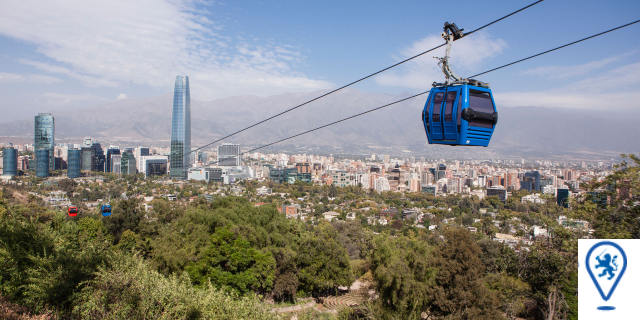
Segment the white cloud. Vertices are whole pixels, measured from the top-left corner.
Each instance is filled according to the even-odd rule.
[[[18,82],[37,83],[58,83],[63,81],[58,78],[53,77],[44,75],[32,74],[17,74],[0,72],[0,83],[14,83]]]
[[[33,0],[6,0],[0,13],[0,34],[36,44],[38,52],[48,58],[46,63],[39,59],[24,59],[20,62],[50,73],[63,74],[90,87],[121,87],[131,85],[149,85],[168,89],[172,87],[176,75],[189,75],[192,80],[192,94],[194,98],[204,100],[239,94],[271,95],[286,92],[305,91],[328,88],[334,85],[326,81],[310,79],[292,69],[303,58],[301,54],[286,46],[246,40],[239,41],[232,37],[218,34],[222,27],[199,13],[193,0],[143,0],[139,1],[117,0],[102,2],[75,0],[43,1]]]
[[[127,99],[127,95],[123,93],[122,93],[118,95],[117,100]]]
[[[492,39],[485,33],[479,32],[456,41],[452,45],[450,56],[450,64],[458,76],[469,77],[471,72],[477,72],[484,61],[501,53],[507,44],[501,39]],[[399,71],[389,72],[376,77],[375,81],[380,85],[389,86],[395,86],[420,89],[429,88],[434,81],[444,82],[444,75],[433,56],[442,57],[445,52],[445,46],[406,63],[401,66]],[[445,42],[440,36],[431,35],[414,43],[400,52],[398,60],[403,60],[435,47]]]
[[[566,85],[560,88],[533,92],[510,92],[502,93],[494,92],[497,105],[510,107],[527,106],[555,107],[600,110],[640,110],[640,90],[637,89],[640,84],[640,61],[619,67]]]

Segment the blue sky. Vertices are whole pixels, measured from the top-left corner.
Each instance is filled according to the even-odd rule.
[[[92,2],[77,0],[38,1],[34,0],[4,0],[0,18],[0,122],[32,117],[35,113],[90,107],[123,98],[154,96],[171,92],[175,74],[190,75],[193,99],[209,100],[236,95],[257,95],[262,96],[336,88],[442,42],[439,37],[444,21],[455,22],[459,27],[472,30],[534,1],[481,1],[234,1],[230,2],[162,0]],[[614,110],[640,110],[640,23],[615,32],[481,77],[483,81],[490,82],[499,106],[533,106]],[[640,1],[547,0],[535,6],[455,43],[452,49],[452,65],[457,74],[467,76],[636,20],[640,19]],[[444,80],[432,56],[443,54],[437,51],[353,87],[364,91],[394,93],[426,91],[431,82]]]

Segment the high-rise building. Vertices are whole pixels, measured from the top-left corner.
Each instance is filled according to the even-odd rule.
[[[190,165],[189,156],[185,155],[191,151],[190,93],[188,76],[176,76],[173,105],[170,160],[170,176],[173,178],[186,179]]]
[[[121,161],[122,155],[120,154],[112,154],[111,157],[111,172],[115,174],[121,174]]]
[[[16,148],[10,147],[6,147],[3,151],[3,175],[9,175],[14,176],[18,174],[18,153]]]
[[[239,155],[240,151],[240,147],[238,144],[224,143],[218,147],[218,166],[241,166],[240,156]]]
[[[121,159],[121,173],[122,175],[129,174],[135,174],[137,173],[136,168],[136,160],[132,151],[127,151],[122,154]]]
[[[101,147],[100,143],[94,142],[91,147],[91,171],[98,172],[104,172],[105,170],[105,156],[102,148]]]
[[[54,118],[51,114],[41,113],[35,117],[34,147],[34,150],[45,149],[49,150],[49,158],[45,160],[47,160],[47,164],[50,170],[55,170],[54,153],[54,135],[55,131]],[[37,158],[36,161],[37,164]]]
[[[92,167],[92,148],[89,146],[84,146],[81,148],[82,162],[81,160],[82,167],[81,167],[83,171],[91,171]]]
[[[68,169],[67,174],[68,178],[77,178],[81,176],[82,160],[82,151],[78,149],[69,149],[67,152],[67,157]]]
[[[105,172],[113,172],[113,165],[114,163],[112,157],[114,155],[120,155],[120,151],[119,148],[115,148],[109,147],[111,148],[107,149],[105,160]],[[118,160],[118,164],[119,166],[119,162]]]
[[[148,156],[150,155],[149,148],[147,147],[142,147],[138,146],[140,147],[135,148],[134,155],[138,162],[137,163],[137,168],[139,172],[143,172],[144,171],[142,161],[142,157],[144,156]]]
[[[491,188],[487,188],[486,193],[487,197],[492,196],[498,196],[501,202],[505,203],[507,198],[507,190],[501,187],[489,187]]]
[[[533,171],[531,172],[526,172],[524,176],[524,181],[528,181],[532,183],[532,187],[533,191],[540,191],[540,172],[538,171]]]
[[[148,156],[141,156],[140,162],[139,172],[145,173],[145,177],[167,175],[167,164],[168,160],[166,156],[152,156],[146,155]]]
[[[36,176],[44,178],[50,176],[50,169],[48,160],[50,159],[50,149],[37,149],[35,154],[36,166]]]
[[[569,203],[570,191],[568,187],[561,187],[557,188],[557,197],[556,195],[557,204],[566,208],[568,207]]]

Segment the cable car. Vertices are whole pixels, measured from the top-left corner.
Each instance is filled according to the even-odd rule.
[[[68,215],[72,217],[76,217],[78,213],[78,210],[76,206],[72,206],[68,207]]]
[[[459,77],[453,72],[449,63],[449,53],[452,42],[463,37],[462,29],[458,29],[456,25],[446,22],[442,36],[447,43],[445,58],[437,58],[446,78],[445,83],[438,83],[434,82],[423,111],[422,117],[429,144],[442,144],[456,146],[488,146],[498,120],[498,115],[493,96],[488,84],[474,79],[467,79]]]
[[[104,205],[102,205],[101,210],[103,216],[110,216],[111,214],[111,206],[108,204]]]

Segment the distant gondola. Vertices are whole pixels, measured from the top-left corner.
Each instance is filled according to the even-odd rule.
[[[444,58],[439,58],[439,63],[446,77],[445,83],[434,83],[424,108],[422,117],[429,144],[437,144],[471,146],[483,146],[487,148],[498,120],[498,115],[492,93],[488,84],[472,79],[464,79],[457,76],[451,69],[449,62],[450,43],[463,37],[462,29],[458,29],[455,24],[445,23],[444,31],[441,36],[447,41],[446,53]]]
[[[103,216],[110,216],[111,214],[111,206],[108,204],[104,205],[102,205],[101,210]]]
[[[76,217],[78,213],[78,210],[76,206],[72,206],[68,207],[68,215],[72,217]]]

